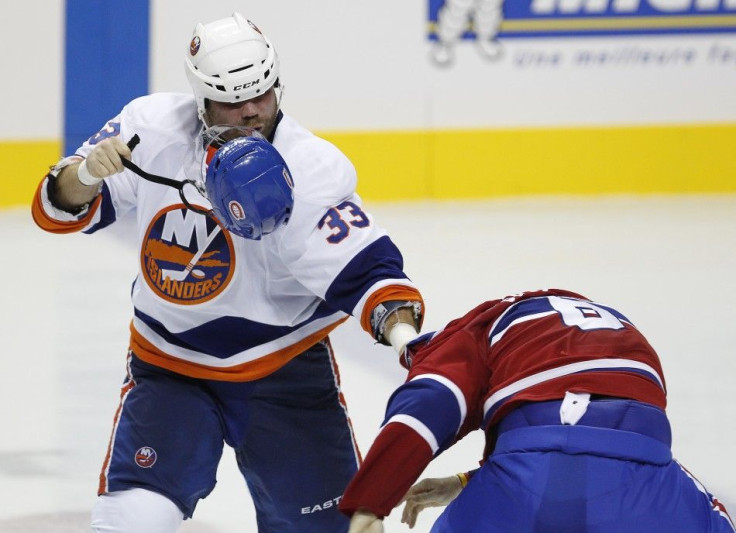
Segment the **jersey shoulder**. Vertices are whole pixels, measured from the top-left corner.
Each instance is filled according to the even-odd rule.
[[[509,317],[507,312],[522,302],[526,302],[553,296],[584,301],[589,301],[586,297],[570,291],[561,289],[540,289],[507,296],[506,297],[482,302],[462,316],[451,321],[445,326],[424,341],[437,344],[453,336],[453,334],[461,330],[466,330],[470,335],[485,338],[490,330],[498,326],[505,316],[509,320],[513,320],[513,316]]]
[[[355,191],[357,184],[357,176],[355,168],[348,158],[334,145],[328,141],[317,136],[302,126],[289,116],[284,115],[277,128],[273,144],[279,151],[289,167],[294,180],[295,199],[323,206],[331,206],[351,196]]]
[[[181,93],[153,93],[133,100],[125,106],[121,114],[121,119],[131,131],[137,130],[142,139],[144,133],[154,134],[158,137],[184,137],[190,140],[202,126],[197,113],[196,101],[192,95]]]

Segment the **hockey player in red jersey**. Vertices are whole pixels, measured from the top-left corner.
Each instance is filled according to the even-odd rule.
[[[622,313],[569,291],[547,289],[485,302],[436,333],[427,334],[409,343],[402,355],[402,363],[410,370],[406,382],[390,397],[383,426],[339,507],[352,517],[350,533],[375,533],[383,530],[381,521],[401,500],[406,502],[403,520],[413,526],[418,512],[427,505],[449,505],[433,526],[432,532],[534,533],[575,532],[615,533],[734,532],[733,525],[724,507],[672,458],[670,425],[665,414],[666,386],[659,358],[645,338]],[[481,428],[487,436],[481,467],[471,473],[424,481],[409,489],[430,461],[471,431]]]

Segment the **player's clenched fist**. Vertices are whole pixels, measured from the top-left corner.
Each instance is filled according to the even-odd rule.
[[[350,525],[348,533],[383,533],[384,531],[382,520],[372,513],[368,511],[361,511],[359,510],[354,513],[351,519]]]
[[[79,181],[86,185],[94,185],[103,179],[109,176],[122,171],[124,169],[121,158],[130,159],[131,153],[130,148],[118,137],[111,137],[101,141],[80,165],[77,171]]]

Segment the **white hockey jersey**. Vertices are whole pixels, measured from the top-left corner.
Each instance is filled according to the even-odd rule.
[[[359,319],[364,329],[370,333],[370,313],[378,303],[390,300],[422,300],[417,289],[404,273],[401,253],[365,210],[355,190],[357,179],[353,165],[335,146],[311,133],[284,114],[276,129],[273,143],[288,164],[294,180],[295,205],[288,224],[256,242],[229,233],[210,218],[185,208],[176,189],[147,181],[127,170],[103,180],[100,194],[84,212],[74,215],[54,207],[48,196],[55,170],[39,185],[32,210],[34,219],[41,228],[58,234],[79,231],[95,233],[134,209],[137,220],[140,269],[132,288],[134,315],[131,325],[131,348],[142,360],[191,377],[235,381],[253,380],[269,374],[323,338],[350,314]],[[133,151],[132,160],[145,171],[181,181],[191,176],[194,148],[200,140],[201,127],[194,98],[190,95],[161,93],[135,99],[78,149],[73,157],[85,158],[100,140],[117,134],[126,142],[137,133],[141,142]]]

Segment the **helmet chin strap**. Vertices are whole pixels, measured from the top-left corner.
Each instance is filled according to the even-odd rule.
[[[274,85],[274,91],[276,92],[277,102],[277,112],[280,108],[283,97],[285,90],[285,85],[281,83],[279,79],[277,79]]]
[[[149,173],[140,168],[130,160],[123,158],[121,160],[123,166],[148,181],[173,188],[178,190],[181,200],[187,208],[197,213],[209,216],[214,217],[211,209],[200,207],[189,202],[185,193],[185,188],[188,186],[193,187],[202,197],[206,198],[206,193],[203,184],[191,179],[186,179],[182,181]],[[140,141],[139,135],[134,134],[127,144],[131,152]]]
[[[203,101],[202,106],[198,105],[198,117],[203,124],[203,128],[205,129],[211,126],[207,124],[205,117],[206,108],[205,110],[206,104],[206,100],[208,99],[203,99]]]

